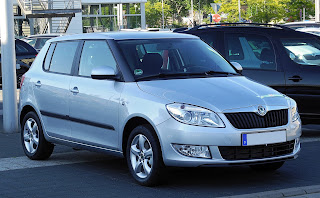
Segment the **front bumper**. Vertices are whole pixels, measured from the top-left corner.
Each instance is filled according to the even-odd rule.
[[[235,129],[230,123],[226,123],[226,128],[218,128],[202,127],[183,124],[177,121],[172,118],[158,125],[156,128],[161,145],[162,150],[163,160],[166,166],[188,167],[209,166],[234,165],[264,163],[276,161],[281,161],[296,158],[300,150],[300,142],[295,142],[294,149],[289,153],[277,156],[254,159],[228,160],[224,159],[221,154],[219,148],[221,146],[241,146],[241,134],[246,133],[269,132],[274,131],[285,130],[287,135],[287,142],[297,140],[301,135],[301,121],[299,120],[293,123],[288,123],[287,125],[278,127],[255,129]],[[212,157],[209,159],[184,156],[174,149],[173,144],[193,145],[204,146],[208,146]]]

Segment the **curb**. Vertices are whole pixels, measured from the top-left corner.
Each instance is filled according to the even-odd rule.
[[[312,186],[308,186],[293,188],[284,189],[272,191],[268,191],[257,193],[247,194],[241,195],[231,196],[219,197],[222,198],[280,198],[297,196],[304,195],[309,195],[315,193],[320,193],[320,185],[314,185]]]

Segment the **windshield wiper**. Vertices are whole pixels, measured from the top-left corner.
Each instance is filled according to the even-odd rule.
[[[206,75],[223,74],[230,75],[240,75],[237,73],[232,73],[228,72],[216,71],[211,70],[204,72]]]
[[[174,77],[184,76],[199,75],[207,75],[204,73],[157,73],[159,74],[155,74],[141,77],[135,79],[138,80],[143,80],[155,78],[159,78]]]

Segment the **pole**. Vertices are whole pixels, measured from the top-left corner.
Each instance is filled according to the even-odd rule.
[[[163,0],[162,1],[162,29],[164,29],[164,7]]]
[[[303,8],[303,21],[305,21],[305,14],[306,8]]]
[[[202,22],[201,13],[201,9],[200,4],[201,6],[200,1],[202,0],[199,0],[198,4],[199,10],[199,24],[200,26]]]
[[[320,21],[319,13],[320,15],[319,11],[320,5],[320,0],[315,0],[315,21],[318,22]]]
[[[241,22],[241,7],[240,0],[238,0],[238,6],[239,18],[239,22]]]
[[[16,64],[15,47],[14,28],[13,5],[12,0],[1,0],[0,7],[1,36],[1,53],[2,75],[3,103],[3,125],[5,133],[12,133],[18,131],[18,124],[17,101],[17,95],[16,91],[17,87],[16,80]]]
[[[193,8],[193,0],[191,0],[191,17],[192,23],[192,27],[194,27],[194,21]]]
[[[141,3],[140,5],[141,17],[141,29],[146,29],[146,24],[145,9],[145,3]]]

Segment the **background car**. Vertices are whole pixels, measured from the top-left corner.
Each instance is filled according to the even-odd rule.
[[[248,77],[264,84],[268,85],[281,92],[289,96],[297,101],[301,117],[304,124],[320,124],[320,65],[320,42],[319,37],[308,33],[300,32],[284,26],[265,24],[256,24],[226,23],[228,24],[204,25],[195,27],[191,29],[177,29],[176,32],[191,34],[196,35],[220,52],[227,60],[240,63],[243,68],[243,74]]]
[[[296,31],[299,31],[313,34],[319,36],[320,36],[320,27],[308,27],[304,28],[297,28]]]
[[[25,37],[23,40],[32,46],[39,52],[46,42],[48,40],[56,37],[63,36],[63,34],[43,34],[39,35],[32,35],[28,37]]]
[[[319,22],[311,21],[302,21],[300,22],[293,22],[282,24],[282,26],[288,27],[293,29],[304,28],[320,28],[320,24]]]
[[[17,71],[16,69],[17,81],[17,87],[19,88],[20,86],[21,78],[24,73],[29,69],[35,58],[38,53],[34,48],[22,40],[17,39],[15,40],[16,58],[16,63]],[[1,60],[1,42],[0,45],[0,79],[2,83],[2,79]]]

